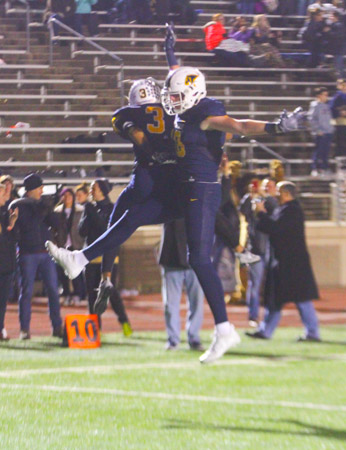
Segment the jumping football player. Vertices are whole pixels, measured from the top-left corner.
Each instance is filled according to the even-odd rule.
[[[63,268],[68,277],[73,279],[81,272],[86,264],[97,256],[108,254],[107,261],[114,261],[109,253],[115,252],[118,246],[127,240],[137,228],[144,225],[164,223],[180,216],[177,198],[177,168],[174,142],[171,137],[173,129],[174,118],[166,114],[161,104],[160,92],[161,88],[153,78],[148,78],[134,81],[129,93],[129,105],[119,109],[113,114],[112,123],[114,131],[122,137],[132,142],[135,156],[135,166],[130,183],[122,192],[115,205],[111,216],[108,230],[93,243],[80,252],[70,252],[56,246],[51,242],[47,242],[47,247],[51,255]],[[103,278],[100,284],[98,296],[94,306],[94,312],[101,315],[107,307],[110,290],[113,286],[110,280],[111,268],[108,264],[102,266]]]
[[[196,273],[202,286],[213,314],[216,326],[213,342],[208,350],[201,356],[200,361],[206,363],[219,359],[230,347],[237,345],[241,340],[233,326],[228,322],[221,283],[211,263],[210,255],[214,232],[215,215],[220,202],[220,187],[216,179],[216,174],[221,158],[225,132],[248,135],[255,135],[268,133],[273,134],[296,130],[300,128],[301,113],[297,111],[289,115],[284,112],[278,121],[273,123],[248,120],[240,121],[228,117],[221,102],[206,98],[206,88],[204,76],[198,69],[185,67],[179,68],[174,55],[174,35],[172,29],[168,29],[166,41],[166,52],[170,67],[176,69],[168,75],[162,95],[164,108],[169,115],[176,114],[174,137],[178,162],[180,200],[184,205],[184,215],[188,225],[189,261]],[[82,251],[69,252],[65,249],[57,248],[52,242],[47,242],[47,247],[51,255],[64,269],[70,278],[76,277],[90,260],[123,243],[135,230],[138,226],[156,222],[148,222],[154,217],[163,221],[167,220],[155,212],[150,212],[144,202],[141,210],[145,219],[134,213],[133,207],[129,208],[118,222],[114,223],[99,239]],[[147,150],[147,139],[138,145]],[[122,130],[127,130],[128,125],[125,121]],[[133,141],[134,134],[126,134]],[[160,214],[163,206],[158,201]],[[140,208],[140,204],[135,204],[135,210]],[[159,130],[160,120],[156,124]],[[176,186],[172,179],[175,191]]]
[[[228,116],[222,103],[212,98],[208,98],[204,75],[195,67],[179,67],[174,54],[175,37],[172,27],[168,25],[165,46],[168,63],[171,70],[166,79],[161,95],[163,107],[169,115],[175,115],[175,130],[174,135],[176,143],[179,181],[180,185],[179,189],[186,225],[189,254],[189,263],[196,273],[206,297],[215,321],[215,331],[211,347],[199,358],[202,363],[212,362],[221,357],[227,350],[240,342],[240,338],[233,325],[228,321],[224,299],[224,294],[221,282],[211,260],[211,254],[214,237],[215,216],[221,202],[221,187],[217,180],[217,173],[221,160],[226,133],[249,136],[254,135],[283,133],[300,129],[305,115],[300,109],[291,114],[283,113],[278,121],[273,123],[249,120],[237,120]]]

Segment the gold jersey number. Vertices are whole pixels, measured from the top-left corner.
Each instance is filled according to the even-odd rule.
[[[148,124],[147,127],[147,131],[154,134],[161,134],[165,132],[165,128],[164,113],[162,108],[158,106],[148,106],[145,111],[147,115],[148,114],[154,115],[153,116],[154,124]]]
[[[181,131],[178,130],[174,130],[174,139],[176,148],[176,152],[177,156],[181,158],[185,157],[186,153],[185,147],[181,139]]]

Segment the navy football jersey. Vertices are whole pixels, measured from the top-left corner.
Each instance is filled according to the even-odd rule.
[[[115,112],[112,118],[112,123],[114,131],[122,137],[128,139],[127,134],[122,130],[128,126],[135,126],[143,131],[149,143],[153,158],[153,160],[162,163],[176,160],[175,145],[172,139],[172,134],[174,126],[174,117],[167,115],[163,108],[160,104],[154,103],[137,106],[126,106],[119,109]],[[134,151],[136,160],[140,162],[143,157],[143,150],[134,144]]]
[[[217,181],[217,173],[223,151],[223,147],[225,140],[225,133],[213,130],[209,131],[204,131],[200,129],[200,123],[209,116],[224,116],[226,113],[223,103],[217,100],[210,98],[204,98],[195,106],[175,118],[175,128],[174,135],[178,160],[179,174],[180,179],[184,180],[213,182]]]

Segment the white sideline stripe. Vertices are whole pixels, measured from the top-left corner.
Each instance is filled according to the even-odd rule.
[[[249,405],[256,406],[261,405],[273,407],[280,407],[298,409],[309,409],[323,411],[327,411],[346,412],[346,405],[334,405],[322,404],[280,401],[255,400],[246,398],[239,398],[221,397],[181,394],[171,394],[160,392],[126,391],[124,390],[100,388],[89,388],[70,386],[65,386],[43,385],[38,386],[27,384],[10,384],[2,383],[0,386],[1,389],[25,389],[30,391],[35,390],[53,392],[82,393],[91,394],[112,395],[116,396],[148,398],[152,399],[191,401],[200,402],[219,403],[234,405]]]
[[[140,370],[157,369],[197,369],[201,368],[200,363],[193,361],[191,362],[178,362],[156,363],[141,363],[137,364],[90,366],[66,367],[31,369],[18,370],[0,371],[0,378],[20,378],[35,375],[42,375],[62,373],[89,373],[106,374],[118,371]],[[304,359],[298,356],[284,357],[277,358],[273,361],[269,354],[267,358],[235,358],[218,361],[213,364],[213,366],[224,366],[247,365],[279,367],[288,362],[304,361]],[[332,359],[327,357],[326,361],[330,360],[335,361],[346,362],[346,357],[343,355],[333,355]]]
[[[200,363],[195,362],[149,363],[138,364],[118,365],[86,366],[72,367],[64,367],[20,370],[0,371],[0,378],[19,378],[34,375],[41,375],[61,373],[79,373],[94,372],[98,374],[106,374],[115,371],[141,370],[156,369],[178,369],[199,368],[201,367]],[[222,366],[245,365],[260,365],[258,366],[278,365],[277,362],[261,358],[240,358],[216,362],[213,366],[218,365]]]

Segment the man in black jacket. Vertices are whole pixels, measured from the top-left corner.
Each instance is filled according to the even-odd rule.
[[[18,209],[8,212],[2,209],[6,202],[6,187],[4,184],[0,184],[0,341],[8,340],[7,332],[4,327],[4,319],[6,311],[6,307],[15,270],[16,260],[16,250],[14,233],[12,231],[13,228],[18,216]]]
[[[307,62],[307,67],[316,68],[321,62],[322,58],[324,41],[325,33],[325,25],[323,13],[320,9],[311,14],[311,19],[307,26],[307,27],[303,34],[303,41],[306,46],[311,54]]]
[[[280,205],[271,217],[266,211],[263,203],[257,203],[258,219],[257,229],[269,235],[275,258],[268,270],[264,298],[266,309],[264,319],[255,333],[246,333],[251,337],[265,339],[270,339],[281,319],[281,309],[285,303],[294,302],[296,305],[305,328],[305,335],[298,340],[320,341],[320,336],[318,320],[313,304],[311,300],[317,299],[319,295],[312,269],[305,239],[304,222],[303,212],[296,198],[297,192],[294,184],[285,180],[277,185],[280,196]]]
[[[9,209],[19,208],[19,216],[15,226],[15,230],[19,248],[19,264],[21,275],[21,286],[19,300],[19,317],[21,330],[20,335],[20,339],[30,339],[31,300],[33,292],[34,283],[37,272],[39,271],[46,289],[48,296],[50,318],[53,330],[53,336],[58,337],[62,337],[62,320],[60,314],[57,271],[55,265],[51,259],[45,247],[45,241],[52,238],[50,228],[57,228],[59,225],[58,217],[53,211],[52,204],[45,199],[41,198],[43,191],[43,182],[40,176],[35,173],[30,173],[24,180],[24,185],[26,193],[24,198],[17,199],[10,204]]]
[[[76,4],[75,0],[47,0],[46,8],[43,17],[44,22],[47,22],[50,18],[54,18],[60,21],[66,25],[74,29],[76,25],[75,10],[76,12]],[[55,37],[61,30],[61,27],[53,22],[53,28]]]

